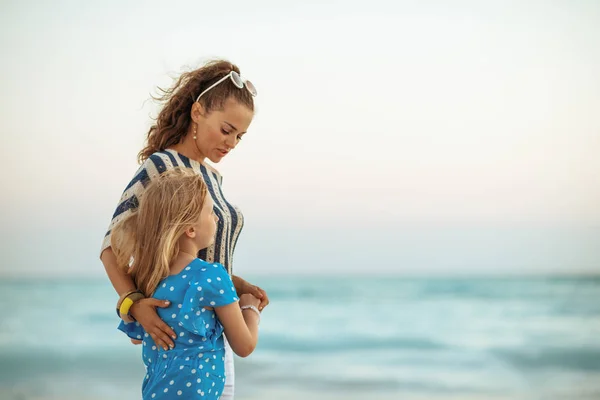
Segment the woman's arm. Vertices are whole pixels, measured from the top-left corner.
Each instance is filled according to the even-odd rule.
[[[155,307],[159,307],[163,308],[168,307],[170,302],[152,298],[146,298],[135,302],[130,309],[130,313],[142,326],[147,333],[152,337],[156,344],[166,350],[170,347],[174,348],[174,343],[171,338],[176,339],[175,333],[165,322],[161,320],[156,311]],[[101,253],[101,260],[104,265],[107,274],[114,288],[120,296],[124,293],[136,289],[134,282],[130,275],[118,267],[115,255],[109,246]]]
[[[118,268],[115,255],[110,247],[102,251],[101,260],[104,265],[107,274],[114,288],[119,296],[132,290],[136,290],[136,287],[131,276],[124,271]]]

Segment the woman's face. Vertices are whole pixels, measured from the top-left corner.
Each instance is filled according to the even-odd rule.
[[[200,156],[207,158],[212,162],[217,163],[233,149],[234,149],[243,137],[252,121],[254,115],[252,111],[232,98],[230,98],[225,102],[222,110],[215,110],[209,113],[205,113],[202,107],[199,103],[194,103],[192,110],[192,118],[193,122],[196,126],[196,131],[195,150],[200,152]],[[194,136],[193,127],[192,128],[192,137]]]

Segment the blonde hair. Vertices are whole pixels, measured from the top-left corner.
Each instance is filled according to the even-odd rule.
[[[139,200],[139,206],[125,219],[119,222],[114,228],[111,235],[111,246],[116,256],[118,266],[131,274],[137,287],[147,298],[153,294],[160,281],[170,275],[170,265],[179,251],[178,241],[187,228],[198,222],[207,194],[207,188],[201,176],[189,170],[176,168],[168,171],[153,179]]]

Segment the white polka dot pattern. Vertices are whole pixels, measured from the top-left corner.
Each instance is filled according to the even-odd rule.
[[[223,329],[214,310],[205,307],[220,307],[238,300],[235,290],[230,290],[233,286],[231,279],[224,267],[218,264],[209,264],[197,258],[179,274],[167,277],[159,286],[154,294],[154,298],[167,299],[172,303],[169,307],[157,310],[162,320],[168,320],[170,325],[178,325],[175,349],[165,351],[157,347],[154,342],[137,323],[126,324],[122,323],[118,327],[131,338],[144,337],[148,344],[143,346],[142,352],[147,371],[142,390],[144,399],[166,400],[179,398],[190,399],[218,399],[223,392],[225,379],[225,347],[223,337]],[[216,268],[205,268],[212,265]]]

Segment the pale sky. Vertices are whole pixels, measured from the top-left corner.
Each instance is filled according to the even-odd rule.
[[[292,4],[275,0],[214,2],[198,1],[111,1],[1,2],[0,9],[1,132],[4,149],[0,274],[103,275],[97,252],[121,192],[137,168],[136,158],[156,107],[148,100],[157,85],[169,85],[174,74],[212,58],[223,57],[235,62],[258,89],[256,118],[243,142],[219,165],[227,198],[242,208],[247,220],[233,264],[238,273],[386,273],[437,274],[510,272],[600,272],[600,4],[596,1],[315,1]]]

